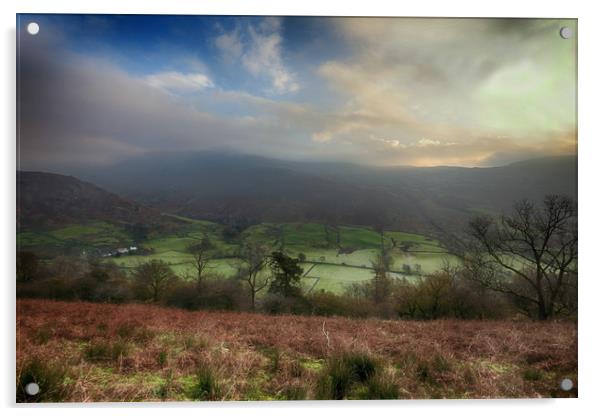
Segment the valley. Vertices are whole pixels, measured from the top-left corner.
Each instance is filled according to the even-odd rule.
[[[216,223],[185,218],[180,216],[164,215],[170,224],[167,230],[152,230],[142,238],[129,228],[100,221],[70,225],[52,230],[25,231],[17,235],[20,250],[30,250],[51,257],[61,254],[98,257],[107,262],[113,262],[128,272],[150,260],[164,260],[179,277],[192,279],[195,271],[190,247],[204,240],[210,243],[210,259],[206,273],[212,278],[230,278],[236,275],[240,261],[237,255],[243,244],[253,243],[262,245],[270,251],[282,251],[292,257],[300,258],[303,270],[303,286],[307,293],[323,290],[342,294],[351,283],[369,281],[373,276],[372,260],[383,247],[391,251],[393,260],[390,270],[391,276],[411,280],[418,276],[438,271],[447,263],[454,264],[457,260],[437,241],[426,236],[398,231],[384,231],[383,235],[365,226],[339,226],[335,227],[314,223],[263,223],[252,225],[233,238],[224,237],[225,227]],[[131,253],[115,255],[118,248],[127,248],[133,246],[137,249]]]

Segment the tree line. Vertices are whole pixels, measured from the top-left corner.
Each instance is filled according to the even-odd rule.
[[[459,265],[444,264],[440,271],[424,276],[409,279],[390,277],[395,247],[382,246],[372,262],[373,276],[369,281],[353,284],[341,295],[320,291],[306,294],[301,286],[303,256],[292,257],[281,251],[272,251],[255,241],[242,244],[235,266],[237,271],[232,278],[219,277],[209,265],[215,248],[207,238],[189,247],[194,274],[183,278],[177,276],[166,262],[154,260],[139,265],[129,275],[111,262],[103,262],[95,258],[57,257],[49,263],[41,262],[32,252],[19,252],[17,256],[17,296],[106,302],[148,302],[190,309],[258,310],[270,313],[290,313],[412,319],[435,319],[449,317],[464,319],[492,319],[513,318],[519,315],[541,320],[564,317],[577,318],[577,204],[568,197],[549,195],[538,205],[525,200],[516,203],[512,212],[495,217],[483,215],[472,218],[464,235],[452,238],[448,245],[460,260]]]

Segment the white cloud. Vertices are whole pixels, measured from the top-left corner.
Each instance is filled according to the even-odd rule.
[[[171,71],[169,72],[163,72],[147,76],[145,79],[150,86],[174,93],[185,93],[201,91],[215,86],[209,77],[202,73],[184,73]]]
[[[328,131],[323,131],[319,132],[316,132],[312,134],[312,139],[313,141],[321,143],[329,141],[332,139],[332,133]]]
[[[412,144],[412,145],[417,147],[438,146],[452,146],[457,144],[459,143],[453,142],[444,142],[439,140],[435,140],[426,138],[423,138]]]
[[[282,40],[280,18],[265,18],[255,25],[250,24],[243,30],[236,28],[230,32],[223,33],[215,39],[215,45],[221,51],[223,58],[229,61],[239,60],[246,71],[255,77],[268,79],[271,85],[270,92],[278,94],[284,94],[298,91],[300,87],[294,74],[284,65],[282,54]]]
[[[233,31],[228,33],[224,33],[215,39],[215,43],[216,47],[220,50],[224,59],[228,62],[232,62],[239,59],[241,57],[243,50],[243,44],[240,38],[240,34],[238,28]]]
[[[397,148],[406,148],[407,146],[401,143],[400,142],[399,140],[395,139],[381,138],[373,136],[370,136],[370,140],[377,143],[385,145],[386,147]]]
[[[288,71],[283,65],[281,55],[281,43],[282,39],[279,32],[261,32],[250,26],[249,31],[251,41],[249,48],[242,58],[243,64],[248,71],[256,76],[266,75],[271,78],[273,90],[277,93],[284,93],[297,91],[299,87],[293,74]]]
[[[535,149],[541,153],[557,153],[566,149],[565,140],[556,140],[551,137],[572,137],[575,128],[574,97],[574,44],[558,40],[556,26],[569,23],[555,21],[488,19],[379,19],[348,18],[336,20],[337,33],[348,47],[348,53],[322,63],[316,72],[340,99],[332,109],[327,125],[316,127],[311,139],[325,149],[344,143],[351,143],[362,152],[381,155],[375,157],[393,163],[478,165],[500,151]],[[494,139],[502,134],[506,141]]]

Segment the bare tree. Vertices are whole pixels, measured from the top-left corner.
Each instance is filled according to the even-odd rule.
[[[204,277],[204,273],[207,268],[210,268],[209,265],[211,258],[212,258],[211,253],[213,246],[208,238],[205,237],[200,243],[189,246],[188,251],[192,254],[193,258],[192,263],[196,271],[196,276],[197,286],[201,286]]]
[[[470,277],[488,288],[504,293],[514,298],[516,304],[526,313],[535,313],[539,320],[549,319],[558,313],[565,313],[575,302],[570,301],[571,293],[576,293],[577,275],[577,211],[576,204],[571,198],[555,195],[545,196],[542,206],[538,207],[527,201],[518,202],[510,215],[503,215],[497,220],[490,217],[478,217],[470,222],[469,229],[474,243],[465,258],[465,263]]]
[[[389,250],[383,250],[377,254],[375,258],[371,263],[374,271],[374,276],[372,280],[373,290],[373,298],[375,303],[382,303],[389,297],[391,286],[391,279],[388,273],[389,273],[393,260],[390,254]]]
[[[177,278],[167,263],[161,260],[154,260],[140,265],[135,269],[134,278],[139,287],[149,294],[146,295],[154,302],[158,302],[166,290]]]
[[[268,250],[263,246],[256,243],[249,243],[244,246],[241,251],[241,265],[239,272],[249,286],[251,298],[252,309],[255,310],[256,299],[256,295],[270,284],[271,276],[270,274],[266,274],[262,275],[261,272],[266,266],[268,257]]]

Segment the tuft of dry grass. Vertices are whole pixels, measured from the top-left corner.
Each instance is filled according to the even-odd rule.
[[[17,303],[17,401],[32,401],[291,400],[326,398],[365,399],[547,397],[577,397],[577,389],[567,392],[560,391],[559,382],[568,376],[577,386],[577,333],[575,324],[567,322],[527,322],[442,320],[425,322],[295,316],[290,315],[274,316],[249,313],[190,311],[137,304],[119,305],[20,299]],[[23,395],[23,382],[32,378],[48,379],[49,391],[34,398]]]

